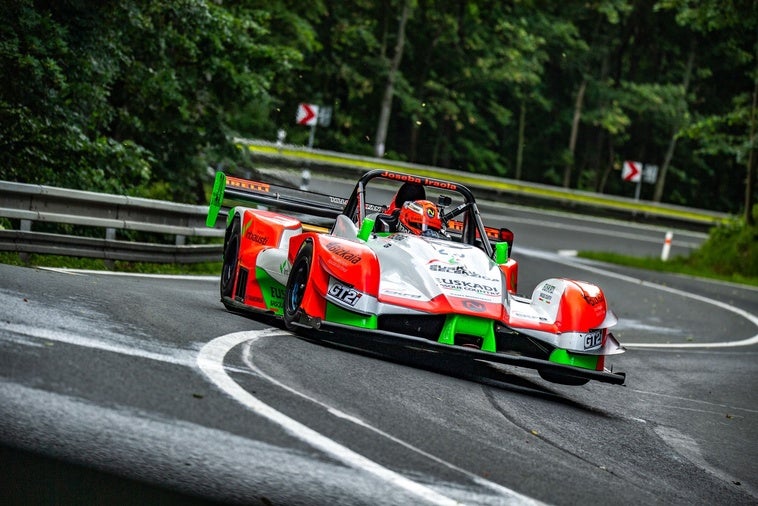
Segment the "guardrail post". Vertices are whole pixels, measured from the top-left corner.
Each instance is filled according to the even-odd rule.
[[[175,245],[180,246],[186,245],[185,244],[186,240],[186,236],[182,235],[178,235],[176,236]]]

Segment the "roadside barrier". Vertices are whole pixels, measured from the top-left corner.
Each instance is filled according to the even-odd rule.
[[[213,244],[186,244],[186,237],[224,237],[223,219],[217,228],[211,229],[204,226],[208,206],[192,205],[118,195],[105,194],[46,186],[0,181],[0,217],[19,220],[19,230],[0,230],[0,251],[14,251],[24,256],[33,253],[104,259],[108,262],[117,260],[160,263],[194,263],[221,260],[222,246],[219,242]],[[84,226],[104,229],[104,237],[84,237],[76,235],[41,232],[32,230],[37,223],[53,223]],[[153,242],[141,242],[117,239],[117,230],[128,230],[176,236],[173,244],[161,244]]]

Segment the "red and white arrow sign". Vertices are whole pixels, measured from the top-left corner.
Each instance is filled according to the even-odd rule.
[[[642,170],[642,163],[635,161],[624,161],[622,171],[622,181],[636,183],[641,180]]]
[[[299,125],[312,126],[317,124],[318,118],[318,106],[311,104],[301,103],[298,107],[296,118],[296,123]]]

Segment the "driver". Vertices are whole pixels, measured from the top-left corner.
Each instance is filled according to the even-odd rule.
[[[405,201],[399,212],[397,230],[400,232],[431,237],[446,238],[447,236],[443,229],[443,224],[437,207],[433,202],[426,200]]]

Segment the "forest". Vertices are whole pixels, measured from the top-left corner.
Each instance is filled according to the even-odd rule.
[[[728,212],[752,221],[756,165],[756,101],[758,97],[758,3],[753,0],[353,0],[250,0],[103,1],[87,0],[1,0],[0,5],[0,179],[204,204],[208,167],[237,171],[250,163],[233,143],[235,136],[275,141],[281,129],[288,143],[307,145],[310,129],[294,122],[298,103],[309,103],[331,111],[330,122],[317,128],[314,147],[616,195],[633,196],[636,186],[621,179],[623,161],[633,160],[657,167],[657,179],[641,185],[641,199]]]

